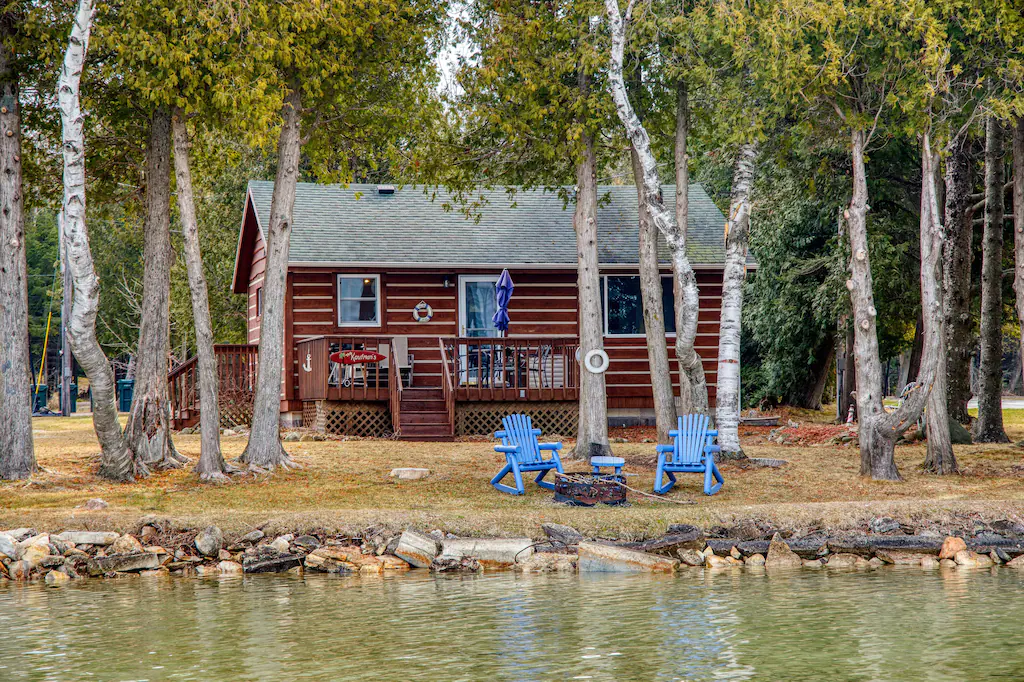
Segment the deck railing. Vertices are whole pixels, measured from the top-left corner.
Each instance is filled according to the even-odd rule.
[[[388,373],[389,401],[389,406],[392,417],[392,430],[395,435],[399,435],[401,426],[401,407],[403,388],[401,377],[401,373],[398,362],[393,361],[393,357],[389,354]]]
[[[460,337],[443,342],[453,367],[445,372],[451,380],[457,401],[537,401],[576,400],[579,396],[579,364],[575,356],[580,344],[576,338],[521,338]]]
[[[451,428],[451,435],[454,435],[455,417],[455,390],[453,382],[452,370],[453,366],[449,359],[449,355],[444,339],[438,339],[441,360],[442,376],[442,392],[448,413],[448,423]]]
[[[258,346],[246,344],[217,344],[214,348],[218,369],[218,398],[222,424],[234,425],[247,423],[251,420],[252,404],[258,366]],[[198,419],[200,404],[200,389],[197,357],[192,357],[169,372],[168,376],[172,423],[173,429],[191,425]]]
[[[342,401],[391,401],[390,381],[391,365],[391,337],[372,336],[328,335],[311,338],[299,342],[296,347],[299,365],[298,399],[305,401],[323,400]],[[376,363],[345,365],[329,360],[329,354],[344,350],[375,351],[388,357],[388,364]]]

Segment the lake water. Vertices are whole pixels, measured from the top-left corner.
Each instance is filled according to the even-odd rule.
[[[520,576],[507,573],[467,577],[433,577],[424,572],[380,579],[325,576],[263,576],[209,579],[149,578],[86,581],[56,590],[39,584],[0,586],[0,680],[717,680],[1024,680],[1024,573],[1008,569],[980,571],[887,568],[869,572],[800,571],[782,574],[689,571],[674,577],[638,575]]]

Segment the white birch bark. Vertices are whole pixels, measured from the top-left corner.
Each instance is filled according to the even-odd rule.
[[[28,300],[21,147],[19,76],[12,62],[13,53],[10,43],[17,19],[8,16],[4,18],[2,43],[0,47],[0,340],[0,467],[0,480],[27,479],[36,469],[32,437],[31,374],[28,327]]]
[[[657,239],[658,233],[652,222],[646,209],[644,195],[645,190],[642,181],[637,181],[639,229],[639,276],[644,323],[658,443],[669,443],[668,431],[676,427],[676,408],[668,355],[663,300],[663,289],[658,257]],[[635,178],[641,170],[637,153],[631,147],[630,156]]]
[[[747,143],[740,146],[734,164],[730,209],[725,229],[725,256],[719,338],[718,369],[716,380],[716,424],[718,431],[718,440],[724,458],[744,458],[738,434],[740,408],[740,351],[743,290],[748,249],[751,206],[750,201],[757,151],[757,143]]]
[[[199,240],[189,159],[189,142],[184,113],[179,109],[172,114],[173,151],[178,205],[183,234],[184,250],[196,335],[200,398],[201,453],[195,469],[201,481],[217,483],[227,481],[225,474],[236,471],[224,461],[220,446],[219,384],[211,317],[209,307],[207,282],[205,277]]]
[[[591,372],[585,368],[585,359],[588,352],[603,349],[603,323],[597,243],[597,215],[596,157],[592,135],[584,134],[582,139],[583,153],[577,169],[577,195],[573,221],[577,239],[580,342],[580,389],[577,443],[573,454],[576,459],[588,460],[592,457],[611,455],[611,450],[608,438],[607,400],[605,375]]]
[[[68,326],[70,341],[75,357],[89,379],[93,402],[93,423],[101,448],[100,476],[114,480],[126,481],[146,472],[146,467],[136,460],[123,437],[118,419],[113,372],[96,338],[95,328],[99,297],[99,282],[94,269],[85,217],[86,207],[84,137],[84,116],[80,107],[79,86],[87,50],[94,10],[93,0],[79,0],[59,80],[57,93],[62,125],[62,140],[64,192],[61,231],[74,286],[71,320]]]
[[[653,223],[664,237],[672,253],[674,278],[681,292],[676,304],[676,351],[681,375],[686,374],[688,381],[682,392],[682,407],[684,412],[707,410],[706,386],[701,362],[693,348],[697,330],[699,299],[695,276],[686,254],[685,224],[681,227],[672,214],[665,208],[660,189],[660,178],[647,131],[637,116],[629,100],[623,78],[622,68],[625,45],[625,23],[620,13],[617,0],[604,0],[612,39],[612,46],[609,64],[608,87],[616,107],[617,114],[638,157],[642,171],[641,176],[645,190],[645,206]],[[685,140],[682,150],[676,149],[677,171],[680,154],[685,158]],[[632,2],[627,10],[627,22],[632,6]]]
[[[288,456],[280,441],[280,406],[284,360],[285,320],[284,316],[288,257],[301,149],[301,85],[293,82],[281,109],[282,123],[278,147],[278,161],[271,203],[271,213],[267,239],[267,253],[259,347],[259,362],[250,435],[247,446],[240,459],[253,471],[265,471],[278,466],[289,468],[296,466]]]

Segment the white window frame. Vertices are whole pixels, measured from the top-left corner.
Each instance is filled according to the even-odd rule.
[[[496,284],[500,276],[490,275],[459,275],[458,280],[459,322],[459,337],[465,337],[467,333],[467,317],[468,309],[466,297],[466,283],[472,283],[487,282]],[[496,338],[502,335],[497,333],[492,337],[478,337],[481,338]]]
[[[382,303],[381,278],[379,274],[357,273],[337,273],[336,278],[336,315],[338,327],[371,327],[380,328],[382,324]],[[376,322],[357,321],[353,322],[343,322],[341,312],[343,300],[368,300],[361,298],[342,298],[342,291],[341,282],[342,278],[375,279],[376,304],[375,309]]]
[[[606,273],[601,275],[601,285],[603,309],[603,326],[604,336],[615,338],[646,338],[646,333],[636,334],[611,333],[609,325],[608,277],[635,277],[639,278],[639,273],[630,273]],[[659,273],[662,280],[662,285],[664,289],[664,280],[668,278],[671,288],[672,284],[673,274]],[[676,331],[666,332],[666,338],[674,338],[676,335]]]

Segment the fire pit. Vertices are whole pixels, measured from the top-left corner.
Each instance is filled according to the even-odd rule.
[[[554,501],[574,506],[591,507],[599,503],[609,505],[627,505],[626,488],[622,485],[625,481],[625,476],[609,474],[605,475],[588,473],[579,473],[570,472],[562,474],[555,473]]]

